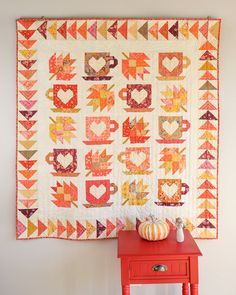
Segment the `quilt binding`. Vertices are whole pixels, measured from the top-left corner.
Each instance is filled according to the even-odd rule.
[[[23,225],[25,228],[22,229],[22,224],[19,225],[18,212],[18,183],[19,179],[18,174],[18,141],[19,123],[18,119],[19,117],[18,112],[19,94],[18,79],[19,75],[18,68],[19,57],[18,44],[19,40],[18,23],[24,21],[28,22],[29,21],[33,22],[32,24],[37,21],[47,22],[48,21],[100,21],[98,20],[110,21],[114,20],[119,21],[157,21],[155,22],[162,21],[203,21],[207,22],[207,38],[204,39],[208,42],[208,38],[209,32],[208,33],[209,25],[209,21],[215,21],[219,23],[218,31],[217,36],[217,49],[216,47],[217,55],[217,98],[217,142],[216,151],[217,155],[216,162],[217,160],[216,177],[216,192],[215,196],[216,202],[216,225],[215,227],[216,231],[216,235],[211,237],[203,236],[205,237],[195,237],[195,239],[218,239],[218,226],[219,218],[218,214],[219,204],[218,186],[219,166],[219,146],[220,124],[220,116],[219,89],[220,85],[219,80],[219,53],[220,39],[221,19],[219,18],[153,18],[110,18],[78,18],[74,17],[70,18],[42,18],[20,18],[16,20],[16,112],[17,110],[16,118],[16,239],[20,240],[24,240],[45,238],[49,238],[78,241],[79,240],[96,240],[111,239],[115,239],[118,237],[88,238],[79,238],[61,237],[49,234],[49,230],[50,226],[46,226],[43,232],[48,228],[48,234],[43,236],[30,236],[34,233],[29,234],[29,228]],[[26,237],[21,237],[21,234],[27,230],[29,235]],[[119,229],[117,225],[117,230],[124,229],[126,225],[122,224]],[[30,26],[26,28],[26,31],[29,30]],[[38,229],[35,225],[34,231]],[[55,228],[51,234],[57,230]],[[27,217],[28,221],[31,215]],[[32,214],[36,213],[34,211]],[[21,228],[19,232],[19,227]]]

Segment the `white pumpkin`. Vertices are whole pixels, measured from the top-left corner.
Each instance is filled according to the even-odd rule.
[[[150,215],[148,219],[147,217],[147,220],[143,222],[141,222],[138,228],[138,232],[141,237],[146,240],[153,241],[162,240],[166,238],[167,238],[168,235],[170,230],[169,226],[167,222],[158,218],[156,218],[152,215]]]

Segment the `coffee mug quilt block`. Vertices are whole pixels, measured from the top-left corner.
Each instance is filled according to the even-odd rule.
[[[218,237],[218,167],[219,115],[219,51],[220,19],[45,19],[17,19],[17,168],[16,231],[17,239],[54,238],[81,240],[115,238],[121,229],[135,229],[150,213],[162,218],[172,226],[177,217],[183,218],[185,225],[195,238],[213,239]]]

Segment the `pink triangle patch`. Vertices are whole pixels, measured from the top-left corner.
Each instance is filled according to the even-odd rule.
[[[125,224],[123,224],[121,220],[117,218],[116,219],[116,229],[117,233],[121,230],[125,228]]]
[[[18,220],[17,221],[17,230],[16,228],[17,232],[17,237],[18,237],[24,233],[26,229],[26,227],[23,223]]]
[[[92,37],[93,36],[96,40],[97,38],[97,22],[98,21],[94,22],[95,23],[91,25],[88,29],[88,31]]]
[[[20,100],[19,102],[28,110],[29,110],[34,106],[37,101],[35,100]]]

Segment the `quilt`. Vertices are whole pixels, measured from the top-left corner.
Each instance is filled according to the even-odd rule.
[[[195,238],[210,239],[217,238],[218,218],[218,156],[219,114],[219,51],[220,19],[44,19],[29,19],[17,19],[17,145],[16,172],[17,176],[16,217],[16,239],[53,238],[80,240],[115,238],[120,229],[135,229],[146,216],[153,214],[167,221],[171,227],[177,217],[183,218],[185,225]]]

